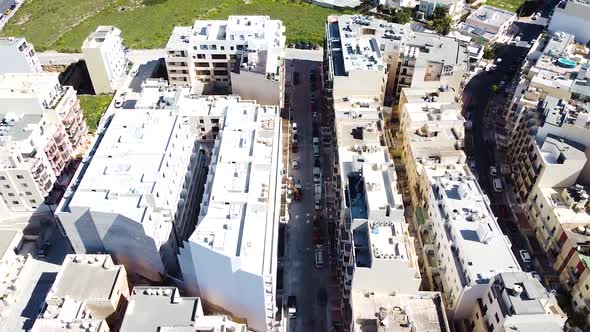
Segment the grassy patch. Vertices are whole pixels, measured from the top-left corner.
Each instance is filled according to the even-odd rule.
[[[91,132],[95,132],[96,129],[102,115],[109,105],[113,97],[110,95],[79,95],[80,105],[83,110],[86,122]]]
[[[526,1],[524,0],[488,0],[484,3],[487,5],[500,8],[506,10],[514,12],[516,12],[519,7]]]
[[[195,19],[225,19],[230,15],[268,15],[275,19],[281,19],[286,27],[287,39],[291,42],[301,41],[321,43],[323,39],[325,19],[329,14],[337,14],[338,10],[328,9],[293,0],[252,0],[249,5],[242,0],[64,0],[27,0],[0,34],[7,36],[25,36],[39,50],[51,49],[70,52],[79,50],[84,39],[99,25],[114,25],[122,30],[126,45],[131,48],[157,48],[164,47],[175,25],[192,25]]]

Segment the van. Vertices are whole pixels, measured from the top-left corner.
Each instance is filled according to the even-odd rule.
[[[494,178],[493,181],[493,188],[495,192],[502,192],[503,190],[502,182],[500,178]]]
[[[321,245],[317,245],[315,249],[315,264],[316,268],[322,268],[323,266],[323,254],[322,247]]]

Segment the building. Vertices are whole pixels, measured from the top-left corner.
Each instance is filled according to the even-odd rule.
[[[392,9],[405,7],[408,8],[413,8],[419,3],[414,0],[379,0],[379,5],[380,5],[386,8],[394,8]]]
[[[59,73],[42,72],[29,74],[13,73],[0,75],[0,102],[9,109],[34,109],[38,108],[45,109],[53,109],[61,121],[65,129],[75,155],[79,155],[83,153],[88,141],[87,137],[88,129],[76,92],[71,86],[62,86],[59,82]]]
[[[372,331],[395,332],[400,332],[408,330],[419,332],[440,332],[451,331],[447,319],[443,302],[439,292],[417,292],[411,295],[401,294],[382,293],[356,290],[351,295],[353,321],[351,331],[356,332]]]
[[[358,106],[350,109],[339,109],[335,111],[335,124],[338,157],[337,162],[339,180],[335,186],[339,191],[336,196],[347,198],[337,200],[335,225],[336,233],[336,242],[339,255],[337,263],[340,289],[343,295],[340,309],[346,321],[353,325],[351,294],[357,291],[375,292],[389,294],[415,294],[420,286],[421,280],[414,240],[409,234],[404,216],[404,209],[401,195],[397,190],[397,180],[395,167],[383,138],[383,116],[381,108],[375,108]],[[387,276],[396,275],[396,281],[392,282]]]
[[[509,331],[513,330],[524,331],[534,331],[538,330],[556,332],[563,331],[567,317],[558,304],[555,296],[547,291],[542,284],[529,273],[521,272],[503,272],[493,278],[492,282],[486,285],[486,290],[481,297],[477,299],[477,305],[473,307],[471,316],[463,321],[465,330],[477,332],[492,331]]]
[[[141,286],[133,289],[127,310],[120,331],[127,332],[143,331],[148,332],[199,331],[222,332],[230,331],[241,332],[247,332],[246,325],[233,322],[225,316],[219,315],[204,315],[202,303],[199,298],[180,296],[178,288],[172,287],[159,287]]]
[[[548,30],[552,32],[565,32],[574,35],[577,42],[585,44],[590,40],[590,23],[587,18],[590,17],[590,2],[586,0],[562,0],[555,8],[549,23]]]
[[[450,314],[455,321],[469,317],[478,299],[484,296],[490,282],[498,273],[522,271],[511,249],[511,244],[502,232],[491,210],[489,200],[484,194],[474,176],[458,176],[451,173],[431,179],[425,227],[436,245],[424,250],[433,250],[436,264],[430,267],[436,270],[435,283],[442,292]]]
[[[210,140],[219,128],[211,123],[220,119],[205,121],[191,116],[194,98],[187,89],[170,88],[164,82],[151,82],[144,88],[135,108],[119,109],[106,124],[93,148],[83,161],[57,209],[56,215],[66,232],[75,251],[79,254],[103,252],[111,254],[117,263],[124,265],[129,274],[159,281],[165,273],[178,276],[180,273],[176,258],[178,247],[194,230],[208,165],[208,149],[202,143]]]
[[[381,20],[359,15],[344,15],[340,16],[329,16],[326,25],[326,46],[325,50],[326,76],[325,86],[329,105],[333,105],[334,109],[350,107],[351,103],[360,102],[377,106],[383,105],[386,95],[393,99],[396,72],[398,64],[398,59],[407,35],[411,33],[410,25],[400,25]]]
[[[176,27],[166,46],[166,63],[170,84],[178,86],[192,86],[194,92],[230,91],[244,99],[255,100],[263,104],[280,105],[284,79],[282,57],[286,39],[285,28],[280,20],[272,20],[267,16],[231,16],[226,20],[197,20],[192,27]]]
[[[55,186],[65,187],[66,183],[60,180],[60,175],[75,155],[83,150],[86,139],[87,128],[74,90],[70,87],[63,87],[58,83],[57,74],[40,73],[30,74],[5,74],[0,76],[0,103],[4,106],[0,115],[0,193],[0,210],[4,217],[12,217],[18,214],[29,214],[34,212],[43,204],[44,200]]]
[[[361,5],[361,0],[306,0],[306,2],[309,2],[315,5],[321,6],[321,7],[341,9],[350,8],[355,8]]]
[[[450,16],[454,19],[458,19],[461,15],[465,6],[465,2],[462,0],[420,0],[418,4],[418,12],[423,14],[425,18],[430,18],[432,17],[437,6],[443,6],[447,9]]]
[[[81,48],[90,76],[94,90],[96,94],[109,94],[114,92],[117,87],[117,81],[121,79],[126,72],[128,62],[126,53],[127,51],[123,44],[123,40],[121,36],[121,30],[113,26],[98,26],[96,30],[89,35],[83,43]]]
[[[493,43],[504,37],[510,32],[512,24],[516,19],[516,13],[487,5],[483,5],[478,8],[467,17],[465,21],[458,26],[460,32],[466,35],[474,38],[476,42],[480,44],[489,43]]]
[[[32,331],[62,331],[71,327],[84,327],[79,331],[102,331],[117,330],[120,325],[130,295],[126,271],[122,265],[115,265],[110,255],[67,255],[46,299],[38,318],[35,322]]]
[[[42,67],[32,44],[28,43],[24,38],[2,37],[0,40],[0,54],[2,54],[2,60],[0,66],[0,74],[13,73],[37,73],[42,72]]]
[[[586,286],[590,286],[590,253],[588,246],[588,242],[590,235],[588,228],[588,224],[585,226],[579,226],[571,230],[565,230],[560,237],[560,242],[563,246],[553,265],[554,270],[558,272],[560,283],[571,296],[571,306],[575,311],[585,315],[587,324],[589,323],[588,314],[590,310],[590,297],[589,290]]]
[[[212,151],[208,175],[196,229],[180,250],[179,262],[186,287],[190,294],[197,294],[207,306],[230,313],[237,321],[246,321],[249,328],[258,331],[267,331],[274,322],[275,306],[278,235],[281,195],[282,145],[281,125],[278,108],[274,106],[261,106],[253,102],[230,98],[207,99],[203,98],[198,101],[200,115],[219,114],[223,119],[215,146]]]
[[[416,209],[421,207],[423,201],[427,198],[428,184],[423,179],[424,167],[431,165],[460,165],[466,163],[466,157],[462,149],[464,145],[464,131],[465,121],[461,114],[460,106],[453,101],[439,101],[437,96],[426,92],[419,100],[403,103],[400,121],[400,136],[401,156],[404,161],[408,192],[412,206]]]
[[[436,89],[440,87],[459,90],[464,74],[469,68],[469,57],[465,43],[453,38],[424,33],[413,32],[409,25],[401,25],[359,15],[329,16],[326,27],[327,45],[325,51],[327,69],[325,86],[328,99],[335,109],[340,107],[347,108],[358,102],[372,106],[386,106],[397,105],[403,87],[414,87]]]

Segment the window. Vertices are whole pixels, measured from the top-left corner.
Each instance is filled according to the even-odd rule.
[[[497,323],[499,323],[499,317],[497,313],[495,313],[495,318]]]
[[[27,188],[28,186],[29,185],[25,183],[21,183],[21,185],[23,188]]]
[[[30,203],[35,204],[36,204],[36,200],[29,200]]]
[[[4,185],[4,188],[9,189],[10,189],[10,185]]]
[[[225,50],[225,47],[224,46],[220,46],[220,50]]]
[[[200,59],[205,59],[206,55],[205,57],[205,54],[197,54],[197,58]]]
[[[27,191],[26,193],[25,191],[25,195],[30,196],[32,195],[32,192]]]
[[[0,176],[0,180],[5,180],[7,179],[3,176]]]
[[[209,50],[208,45],[200,45],[200,49],[203,50],[208,50],[208,48]]]
[[[12,201],[13,204],[17,205],[20,203],[17,201]]]
[[[588,284],[585,285],[586,290],[589,290],[590,288]]]
[[[488,292],[488,298],[490,303],[493,303],[493,299],[491,295],[491,291],[489,294]]]
[[[24,176],[20,175],[15,176],[18,178],[16,179],[24,179]]]
[[[10,197],[14,197],[16,195],[13,193],[8,193],[9,198]]]

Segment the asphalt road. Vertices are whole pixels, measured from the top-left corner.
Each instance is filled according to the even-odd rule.
[[[316,213],[314,206],[314,185],[312,177],[312,170],[314,161],[312,148],[313,122],[310,101],[311,94],[309,80],[309,73],[312,68],[320,69],[320,62],[316,61],[288,60],[286,64],[288,76],[295,72],[299,72],[299,84],[287,87],[292,108],[291,115],[292,121],[297,123],[298,131],[298,152],[290,155],[292,160],[296,159],[299,163],[298,169],[290,169],[289,174],[297,184],[300,180],[303,186],[301,202],[293,201],[290,208],[290,217],[286,232],[285,266],[284,273],[284,297],[285,303],[289,295],[295,295],[297,299],[297,316],[288,320],[288,332],[327,331],[328,321],[327,288],[327,252],[324,253],[325,264],[323,268],[316,268],[314,258],[313,229],[313,218]]]

